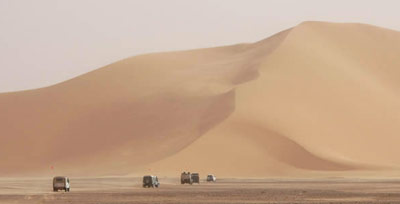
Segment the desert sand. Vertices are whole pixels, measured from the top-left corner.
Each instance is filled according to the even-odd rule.
[[[135,56],[109,65],[67,81],[45,88],[0,94],[0,176],[105,175],[129,175],[156,174],[160,176],[178,176],[182,170],[197,171],[202,174],[213,173],[220,177],[324,177],[328,176],[389,177],[399,176],[400,152],[400,81],[400,32],[363,24],[347,24],[316,22],[306,22],[258,42],[221,47]]]
[[[37,203],[44,204],[79,204],[83,203],[87,204],[156,203],[174,204],[179,203],[222,203],[226,204],[235,203],[281,203],[288,204],[299,203],[354,204],[358,203],[369,204],[381,203],[390,204],[400,203],[400,182],[396,180],[347,180],[335,179],[325,180],[301,179],[293,180],[271,179],[226,179],[220,180],[215,183],[203,183],[191,185],[181,185],[178,178],[160,178],[161,188],[141,188],[140,178],[128,177],[113,177],[111,178],[71,178],[71,192],[52,192],[51,178],[17,179],[0,180],[0,203],[27,204]]]

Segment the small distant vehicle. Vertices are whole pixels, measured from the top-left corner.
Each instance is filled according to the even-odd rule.
[[[200,178],[199,173],[193,173],[191,174],[192,182],[193,183],[198,183],[199,185],[200,181]]]
[[[60,190],[64,190],[65,192],[69,192],[70,190],[70,182],[68,177],[67,177],[58,176],[53,178],[53,191],[56,192]]]
[[[207,178],[206,181],[209,182],[216,182],[216,177],[214,175],[210,174],[206,176],[208,177]]]
[[[181,184],[183,184],[187,183],[192,185],[193,183],[192,177],[190,172],[184,172],[182,173],[181,174]]]
[[[143,188],[147,188],[146,187],[150,188],[150,187],[154,188],[154,187],[158,188],[160,185],[159,180],[158,182],[158,178],[157,176],[147,175],[143,177]]]

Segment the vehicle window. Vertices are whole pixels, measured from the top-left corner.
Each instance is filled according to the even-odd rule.
[[[152,177],[144,177],[143,180],[145,183],[150,183],[152,179],[150,178]]]
[[[62,178],[56,178],[56,182],[64,182],[64,179]]]

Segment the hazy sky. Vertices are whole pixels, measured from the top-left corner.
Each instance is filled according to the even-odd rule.
[[[343,22],[360,22],[400,30],[400,0],[378,0],[374,1],[360,0],[249,0],[63,0],[0,0],[0,92],[19,90],[47,86],[73,77],[127,57],[143,53],[206,47],[257,41],[307,20]]]

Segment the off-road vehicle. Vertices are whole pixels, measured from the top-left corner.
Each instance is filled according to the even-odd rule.
[[[184,183],[193,184],[193,179],[192,181],[191,173],[189,172],[184,172],[182,173],[181,174],[181,184],[186,184]]]
[[[192,173],[191,176],[193,184],[194,183],[198,183],[199,185],[200,181],[200,178],[199,173]]]
[[[214,175],[210,174],[208,175],[207,176],[206,181],[209,182],[215,182],[216,181],[216,177]]]
[[[146,187],[150,187],[154,188],[154,187],[158,188],[160,185],[160,184],[158,180],[157,176],[147,175],[143,177],[143,185],[144,189]]]
[[[53,178],[53,191],[56,192],[59,190],[65,190],[65,192],[69,192],[70,190],[70,182],[68,177],[64,177],[58,176]]]

